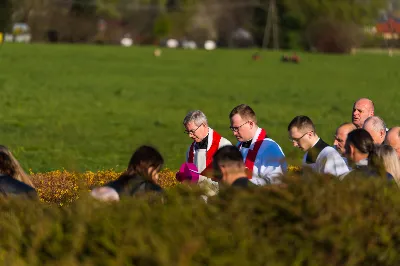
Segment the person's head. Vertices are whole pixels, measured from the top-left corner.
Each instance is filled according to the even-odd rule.
[[[218,181],[222,181],[230,185],[238,178],[246,176],[245,167],[243,160],[242,154],[236,146],[229,145],[221,148],[214,154],[213,161],[213,166],[214,176]]]
[[[196,142],[201,142],[208,134],[208,129],[209,131],[207,118],[203,112],[199,110],[195,110],[188,113],[185,117],[183,121],[183,124],[185,128],[185,134],[188,134],[190,138],[194,140]]]
[[[346,154],[345,153],[345,145],[347,138],[348,133],[356,129],[356,126],[352,123],[343,123],[337,128],[336,133],[334,139],[334,145],[337,151],[342,155]]]
[[[373,153],[375,149],[375,145],[371,136],[365,129],[357,129],[352,131],[348,134],[345,146],[345,154],[348,159],[355,163],[359,162],[361,160],[365,159],[369,157],[371,153]]]
[[[2,145],[0,145],[0,153],[6,154],[4,155],[7,156],[11,162],[12,163],[8,166],[12,168],[13,175],[9,175],[12,177],[17,180],[22,182],[32,187],[34,187],[34,185],[29,175],[25,173],[25,172],[19,163],[8,148]]]
[[[374,105],[372,101],[366,98],[361,98],[355,102],[353,106],[352,117],[352,121],[354,125],[358,128],[362,128],[365,121],[368,117],[374,116]]]
[[[158,179],[158,174],[161,169],[162,165],[164,164],[164,160],[161,154],[154,148],[150,146],[145,146],[145,145],[138,148],[133,154],[130,160],[126,173],[129,176],[138,175],[156,183]]]
[[[386,126],[384,122],[380,117],[376,116],[371,116],[365,120],[363,127],[370,134],[374,141],[374,143],[379,145],[382,144],[385,139],[386,135]]]
[[[387,133],[385,141],[385,144],[387,144],[394,148],[394,149],[397,153],[399,160],[400,158],[400,127],[392,127]]]
[[[318,138],[316,133],[314,124],[310,118],[306,116],[297,116],[288,124],[288,130],[289,138],[293,144],[293,146],[305,151],[309,150],[315,143]]]
[[[400,162],[396,152],[391,146],[384,144],[379,146],[375,149],[376,155],[380,162],[384,167],[387,173],[389,173],[395,178],[396,182],[400,181]]]
[[[242,142],[247,141],[253,138],[258,128],[256,115],[252,108],[245,104],[241,104],[232,109],[229,115],[230,123],[230,128],[237,140]]]

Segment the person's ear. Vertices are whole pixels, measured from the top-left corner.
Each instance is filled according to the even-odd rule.
[[[385,129],[382,129],[380,132],[380,134],[381,138],[385,139],[385,133],[386,133]]]
[[[254,122],[250,120],[249,123],[251,130],[254,126]]]

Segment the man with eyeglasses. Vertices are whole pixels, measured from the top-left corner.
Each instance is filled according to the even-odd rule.
[[[337,150],[327,144],[316,134],[315,127],[311,119],[306,116],[297,116],[289,123],[288,128],[289,138],[293,144],[293,146],[298,148],[306,152],[303,159],[303,170],[311,169],[313,171],[322,174],[330,174],[339,177],[349,172],[348,166]]]
[[[219,183],[211,181],[212,176],[212,163],[213,157],[219,148],[228,145],[232,145],[230,141],[224,138],[214,130],[208,126],[207,118],[203,112],[199,110],[195,110],[188,113],[184,119],[183,124],[185,128],[185,134],[188,134],[193,141],[189,147],[186,154],[186,162],[195,164],[200,174],[199,183],[203,181],[207,178],[209,182],[215,183],[217,185]]]
[[[269,138],[267,136],[266,130],[259,127],[258,128],[256,114],[250,106],[242,104],[232,109],[229,116],[231,125],[230,128],[233,132],[233,134],[239,142],[237,145],[242,155],[248,174],[249,180],[254,184],[261,186],[269,184],[277,184],[281,183],[281,176],[287,169],[287,165],[285,160],[285,156],[280,146],[276,142]]]

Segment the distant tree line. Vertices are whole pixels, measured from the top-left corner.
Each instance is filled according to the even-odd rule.
[[[221,46],[236,46],[232,41],[232,33],[240,28],[250,32],[254,38],[252,43],[256,46],[261,46],[264,36],[270,0],[111,0],[44,0],[40,1],[22,0],[3,0],[0,4],[0,26],[3,30],[10,26],[12,22],[26,22],[31,26],[33,33],[33,40],[41,40],[47,37],[49,31],[57,32],[59,41],[82,42],[98,41],[103,42],[114,42],[127,32],[139,43],[156,43],[164,38],[186,38],[195,40],[216,39]],[[330,51],[332,47],[338,47],[340,42],[343,46],[341,50],[348,51],[350,47],[359,45],[361,38],[360,27],[374,24],[380,11],[388,5],[387,0],[275,0],[278,20],[277,25],[279,32],[279,43],[281,48],[294,49],[314,49]],[[107,20],[107,30],[99,32],[99,19]]]

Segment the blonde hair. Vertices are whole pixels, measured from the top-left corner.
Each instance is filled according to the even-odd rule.
[[[11,166],[14,173],[12,177],[17,180],[22,182],[34,188],[34,185],[32,181],[30,176],[26,173],[25,172],[16,159],[9,150],[8,148],[2,145],[0,145],[0,153],[3,153],[9,157],[11,161]]]
[[[376,148],[376,154],[380,159],[382,161],[386,171],[392,175],[398,185],[400,185],[400,162],[398,156],[396,152],[391,146],[387,145],[383,144],[385,145],[381,145]]]

